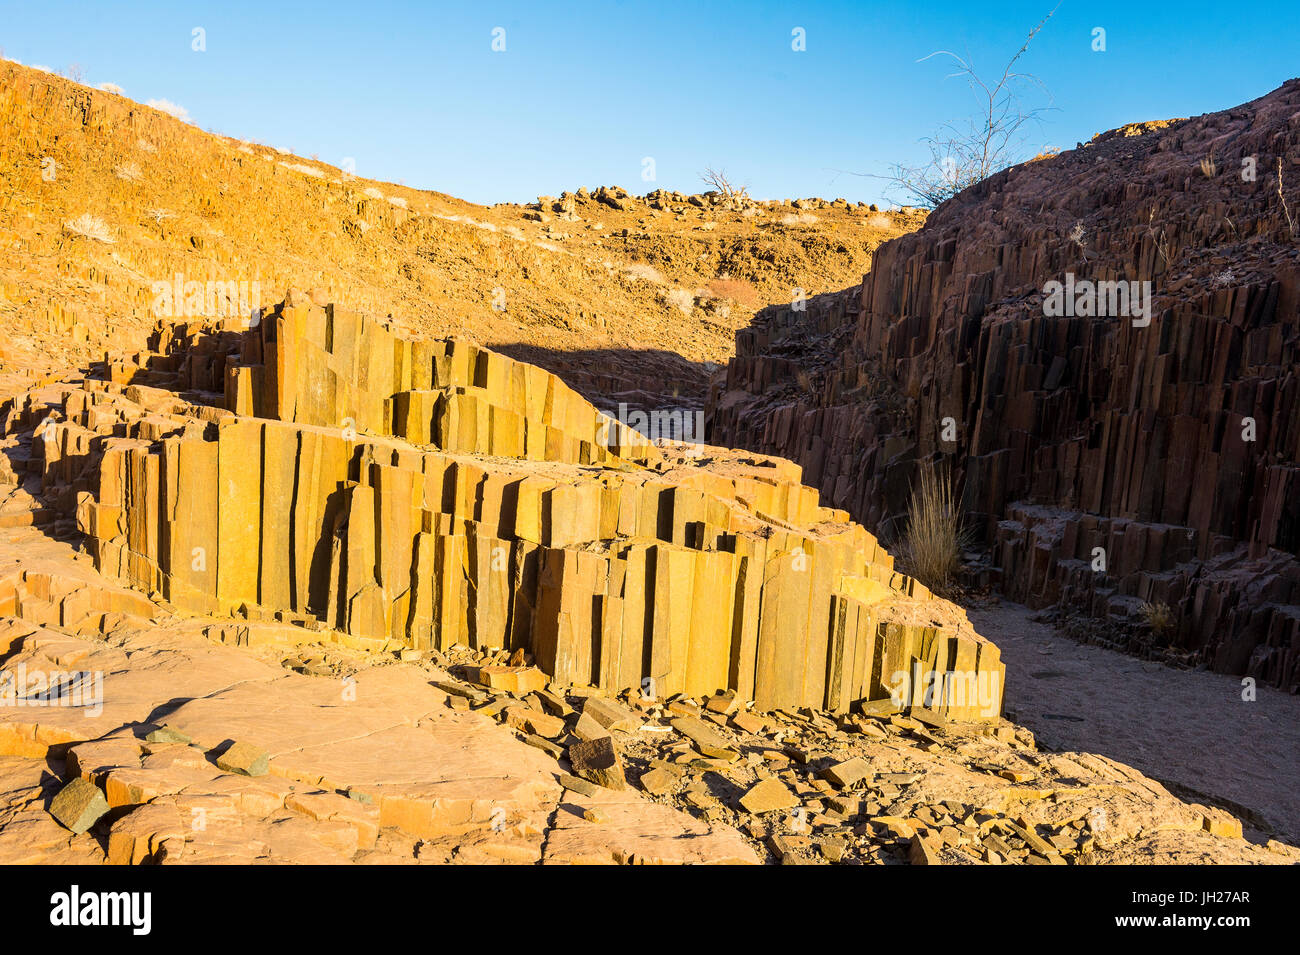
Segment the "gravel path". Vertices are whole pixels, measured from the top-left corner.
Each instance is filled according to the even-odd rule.
[[[1257,839],[1261,831],[1300,845],[1300,697],[1258,685],[1254,702],[1243,701],[1241,679],[1204,671],[1180,670],[1096,646],[1079,644],[1047,624],[1032,621],[1033,612],[1021,605],[1003,602],[974,606],[967,611],[977,630],[999,646],[1008,671],[1004,705],[1016,722],[1033,730],[1043,748],[1097,752],[1128,764],[1168,785],[1181,786],[1227,802]],[[1254,826],[1242,808],[1256,814],[1266,826]],[[1195,802],[1194,793],[1175,792]]]

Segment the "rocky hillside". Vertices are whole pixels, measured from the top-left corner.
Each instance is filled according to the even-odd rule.
[[[314,290],[317,298],[391,318],[417,335],[458,335],[565,373],[587,396],[616,405],[618,392],[645,391],[702,404],[710,371],[730,356],[734,335],[762,304],[833,290],[861,278],[877,245],[923,222],[921,212],[884,213],[840,200],[750,201],[655,190],[639,198],[618,187],[583,188],[528,205],[480,206],[437,193],[366,179],[311,158],[202,131],[159,110],[40,71],[0,60],[0,249],[0,319],[11,332],[0,358],[58,367],[140,349],[158,318],[222,318],[241,310],[239,282],[269,308],[291,287]],[[196,308],[181,294],[160,302],[156,282],[183,288],[189,283],[235,283]]]
[[[1252,103],[1194,119],[1134,125],[1102,135],[1070,152],[1008,169],[939,207],[920,231],[885,244],[862,284],[816,301],[804,312],[774,306],[737,335],[737,354],[710,398],[711,441],[785,455],[804,465],[804,478],[888,541],[899,529],[919,462],[952,461],[971,528],[992,554],[980,579],[1033,606],[1066,605],[1108,620],[1099,637],[1131,642],[1156,655],[1293,688],[1300,684],[1300,243],[1300,82],[1293,81]],[[1172,626],[1152,628],[1139,614],[1143,602],[1172,609]],[[1088,282],[1138,283],[1098,291],[1099,306],[1088,307]],[[1126,311],[1120,291],[1135,295]]]

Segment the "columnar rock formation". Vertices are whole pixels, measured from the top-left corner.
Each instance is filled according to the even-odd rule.
[[[6,432],[35,429],[46,487],[74,512],[100,569],[185,611],[284,619],[345,634],[355,645],[446,649],[456,644],[527,651],[560,683],[643,688],[658,697],[731,688],[765,708],[819,707],[837,711],[874,700],[879,710],[922,704],[952,719],[993,719],[1000,709],[1002,670],[997,649],[974,633],[962,612],[893,570],[891,557],[843,512],[822,507],[790,462],[696,446],[655,446],[599,412],[552,374],[461,341],[417,341],[355,313],[299,303],[278,308],[252,330],[161,325],[149,353],[105,362],[108,380],[55,385],[25,393],[4,408]]]
[[[830,501],[887,538],[898,529],[917,461],[951,459],[971,524],[992,550],[1005,592],[1038,607],[1062,600],[1100,615],[1131,616],[1142,601],[1168,603],[1177,613],[1174,646],[1224,672],[1247,673],[1285,687],[1300,684],[1300,277],[1300,126],[1300,80],[1254,102],[1193,120],[1128,127],[1099,137],[1080,149],[1006,170],[942,205],[919,232],[883,245],[861,287],[811,302],[807,310],[773,309],[737,338],[737,355],[710,397],[710,441],[791,457]],[[1151,282],[1151,317],[1081,307],[1057,318],[1044,306],[1048,282]]]

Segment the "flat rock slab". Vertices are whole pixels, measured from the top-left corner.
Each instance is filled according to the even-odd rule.
[[[757,783],[740,798],[741,806],[747,811],[755,814],[792,808],[801,804],[799,798],[784,783],[774,778],[768,778]]]
[[[617,861],[635,857],[668,861],[755,861],[738,833],[726,826],[705,827],[688,815],[625,789],[617,812],[598,807],[590,819],[557,810],[563,799],[606,800],[613,791],[568,776],[559,762],[484,714],[448,709],[449,691],[432,685],[441,676],[410,662],[361,670],[352,681],[290,672],[256,651],[213,643],[201,634],[200,620],[172,627],[123,628],[106,638],[74,636],[17,620],[11,661],[48,671],[60,665],[47,654],[105,674],[103,709],[95,714],[71,707],[0,708],[0,862],[247,863],[419,863],[459,861],[538,863],[557,826],[580,825],[583,831],[562,836],[547,861]],[[102,791],[81,777],[55,804],[70,830],[44,808],[56,796],[46,763],[53,746],[65,750],[69,773],[102,780]],[[106,848],[84,832],[110,808],[118,810]],[[609,709],[608,721],[619,726],[631,711]],[[538,728],[557,729],[539,714]]]
[[[728,740],[707,723],[697,717],[686,716],[673,719],[671,724],[676,731],[687,737],[704,756],[729,761],[736,759],[739,754],[730,744]]]
[[[564,811],[570,800],[566,798],[549,833],[542,859],[544,864],[760,864],[756,851],[735,830],[728,827],[712,827],[702,821],[687,817],[683,826],[682,815],[669,807],[639,798],[629,790],[619,792],[603,789],[594,797],[572,796],[573,811]],[[586,808],[599,808],[602,822],[593,823],[581,815]]]

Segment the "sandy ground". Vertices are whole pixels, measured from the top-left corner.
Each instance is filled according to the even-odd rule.
[[[1004,602],[970,607],[968,615],[978,631],[999,646],[1007,668],[1006,709],[1014,721],[1033,730],[1042,748],[1096,752],[1125,762],[1174,789],[1183,798],[1211,797],[1242,818],[1249,838],[1272,835],[1294,844],[1300,841],[1300,698],[1269,687],[1257,687],[1254,702],[1243,701],[1241,679],[1203,671],[1178,670],[1103,648],[1077,643],[1051,626],[1031,619],[1033,612],[1021,605]]]

